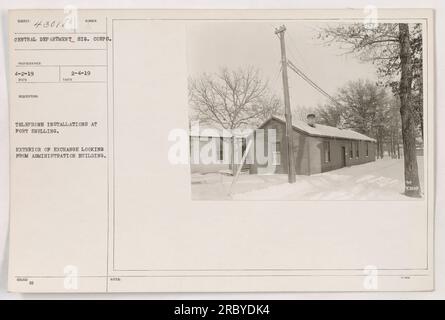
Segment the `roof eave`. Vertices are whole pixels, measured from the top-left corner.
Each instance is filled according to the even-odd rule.
[[[292,128],[297,131],[302,132],[309,136],[313,137],[328,138],[339,139],[346,140],[367,141],[372,142],[376,142],[376,140],[372,138],[359,139],[357,138],[350,138],[334,136],[325,135],[321,135],[310,133],[292,124]],[[279,118],[275,116],[271,116],[271,117],[262,123],[259,127],[260,128],[264,127],[266,124],[272,120],[275,120],[281,123],[286,124],[284,120]]]

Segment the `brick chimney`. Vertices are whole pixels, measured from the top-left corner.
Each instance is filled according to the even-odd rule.
[[[316,118],[315,114],[311,114],[313,113],[307,115],[307,124],[312,127],[315,127],[316,122]]]

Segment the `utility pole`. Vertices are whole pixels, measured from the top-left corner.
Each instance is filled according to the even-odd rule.
[[[284,98],[285,109],[286,131],[285,129],[287,146],[288,180],[289,183],[295,183],[296,181],[295,165],[293,149],[293,137],[292,118],[290,106],[290,101],[288,81],[287,68],[287,62],[285,46],[284,32],[286,31],[286,27],[283,25],[280,27],[275,29],[275,34],[279,37],[281,46],[282,77],[283,84]]]

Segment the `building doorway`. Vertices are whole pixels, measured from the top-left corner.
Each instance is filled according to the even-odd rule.
[[[341,161],[342,167],[346,167],[346,149],[343,145],[343,147],[341,147]]]

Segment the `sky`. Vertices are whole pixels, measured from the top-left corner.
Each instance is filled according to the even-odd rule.
[[[270,89],[281,98],[283,97],[282,82],[280,71],[280,42],[274,32],[275,28],[283,24],[279,21],[269,21],[265,22],[251,21],[239,22],[235,21],[217,22],[193,22],[187,25],[187,51],[188,71],[190,76],[196,77],[205,72],[210,73],[216,72],[222,67],[233,69],[250,66],[258,68],[263,78],[268,80]],[[317,84],[331,95],[335,95],[338,89],[351,80],[364,79],[377,80],[376,67],[371,63],[361,61],[353,55],[346,55],[344,50],[340,49],[337,45],[327,46],[315,37],[320,27],[326,26],[326,23],[314,22],[293,22],[285,21],[286,30],[285,37],[287,58],[290,60]],[[288,73],[290,92],[291,108],[295,109],[299,106],[314,107],[324,103],[328,100],[293,72],[289,69]]]

